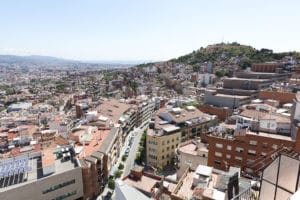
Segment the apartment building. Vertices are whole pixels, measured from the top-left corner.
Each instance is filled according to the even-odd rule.
[[[173,108],[163,108],[159,110],[155,120],[155,129],[160,129],[161,125],[168,124],[172,124],[180,128],[181,136],[181,140],[184,141],[195,137],[200,135],[202,131],[217,123],[217,117],[213,115],[206,114],[197,109],[193,106],[186,106],[186,108],[181,108],[177,107]]]
[[[105,131],[106,133],[102,134],[102,140],[95,139],[90,143],[89,148],[86,152],[80,159],[80,165],[83,172],[84,198],[93,198],[100,194],[104,187],[109,177],[110,172],[114,164],[116,164],[118,158],[120,154],[120,150],[122,145],[122,133],[120,127],[115,127]]]
[[[277,152],[286,151],[292,154],[294,149],[296,142],[290,138],[292,137],[273,134],[262,132],[252,132],[246,129],[235,131],[234,135],[221,132],[214,132],[206,135],[201,138],[208,142],[209,146],[208,161],[208,165],[213,167],[217,169],[226,170],[231,166],[240,167],[245,174],[257,175],[270,161],[272,159],[272,155],[276,154]]]
[[[175,152],[175,150],[179,144],[181,140],[181,135],[180,128],[172,125],[168,125],[159,130],[148,129],[147,136],[146,135],[147,159],[147,165],[155,167],[155,168],[158,167],[162,168],[174,164]]]
[[[141,125],[145,122],[149,120],[152,116],[153,112],[154,112],[155,104],[151,99],[144,99],[138,103],[137,112],[136,122],[136,126],[140,126]]]
[[[0,169],[1,169],[0,178],[0,199],[3,200],[17,199],[32,200],[57,199],[78,199],[83,197],[83,192],[82,171],[78,164],[78,160],[74,157],[75,153],[71,145],[58,148],[50,148],[37,152],[25,154],[1,160]]]

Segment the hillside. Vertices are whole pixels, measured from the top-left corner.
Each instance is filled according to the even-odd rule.
[[[197,66],[202,63],[209,62],[214,63],[212,64],[223,66],[227,65],[236,64],[243,68],[250,67],[252,63],[266,62],[279,60],[287,56],[291,56],[300,61],[300,52],[290,52],[274,53],[273,50],[267,49],[265,48],[258,50],[250,46],[244,45],[234,42],[232,43],[222,43],[218,44],[210,45],[204,48],[202,47],[199,49],[183,56],[169,60],[175,63],[180,63],[188,65]],[[148,63],[137,66],[142,67],[148,66],[154,63]]]

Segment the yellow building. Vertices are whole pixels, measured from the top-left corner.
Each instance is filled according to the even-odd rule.
[[[147,165],[150,166],[162,168],[172,164],[174,162],[175,154],[175,150],[176,148],[179,144],[181,140],[181,135],[180,128],[172,125],[163,128],[159,130],[148,129],[146,140],[147,151]]]

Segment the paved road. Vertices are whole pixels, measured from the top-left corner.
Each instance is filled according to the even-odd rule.
[[[142,134],[144,130],[144,128],[139,127],[134,130],[134,132],[135,134],[132,145],[131,145],[129,154],[126,161],[124,170],[123,174],[123,178],[124,177],[130,174],[130,169],[134,166],[135,162],[136,155],[138,151],[139,144]],[[128,141],[125,146],[126,149],[128,145]],[[128,138],[130,138],[129,136]]]
[[[125,154],[125,151],[128,146],[130,137],[131,137],[134,132],[135,134],[133,141],[133,142],[131,146],[129,154],[125,162],[124,167],[123,173],[121,178],[125,177],[125,176],[129,175],[130,171],[130,169],[134,166],[136,154],[138,150],[140,140],[143,132],[146,129],[146,125],[144,124],[148,124],[148,122],[146,122],[142,125],[145,125],[145,126],[141,126],[137,128],[136,128],[132,131],[129,134],[126,138],[123,146],[121,150],[120,156],[115,166],[118,168],[119,164],[119,163],[123,162],[121,160],[123,155]],[[105,198],[103,198],[107,193],[108,191],[113,192],[112,200],[115,196],[115,193],[107,187],[109,186],[107,184],[102,193],[102,194],[98,196],[97,200],[101,200]]]

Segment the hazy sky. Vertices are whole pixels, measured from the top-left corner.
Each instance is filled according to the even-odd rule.
[[[268,48],[278,51],[300,50],[300,0],[293,0],[208,0],[81,0],[0,0],[0,54],[33,55],[46,55],[81,60],[165,60],[180,56],[206,45],[215,43],[236,41],[243,44],[248,44],[258,48]]]

